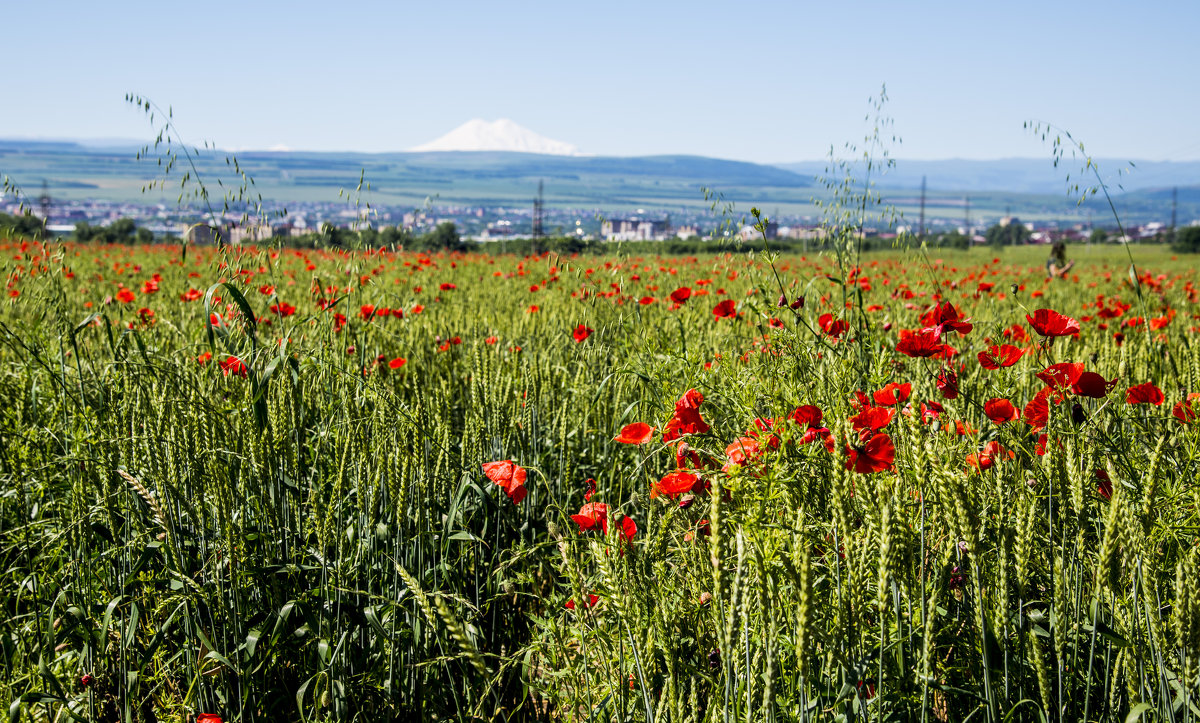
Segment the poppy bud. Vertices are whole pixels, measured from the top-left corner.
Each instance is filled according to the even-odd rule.
[[[805,300],[805,296],[799,296],[790,304],[790,308],[794,310],[799,310],[804,308]]]
[[[80,677],[79,682],[80,687],[86,688],[90,686],[94,683],[94,678],[91,674],[86,674]]]
[[[1080,403],[1076,402],[1072,405],[1071,414],[1071,418],[1074,425],[1077,426],[1081,425],[1086,419],[1085,411]]]
[[[788,305],[788,303],[785,295],[781,295],[777,302],[777,308],[782,308]]]
[[[712,599],[712,594],[706,591],[701,593],[699,597],[699,602],[701,606],[706,605],[710,603]]]
[[[721,659],[720,650],[714,649],[708,654],[708,662],[711,671],[715,672],[721,667]]]

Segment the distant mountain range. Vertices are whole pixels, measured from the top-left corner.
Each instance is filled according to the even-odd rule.
[[[989,191],[1048,194],[1066,192],[1068,174],[1072,184],[1093,185],[1096,181],[1095,174],[1085,169],[1086,162],[1063,159],[1056,169],[1051,158],[1014,158],[991,160],[899,160],[894,167],[875,179],[880,188],[919,189],[925,177],[928,190],[966,192]],[[1096,163],[1105,182],[1113,193],[1138,190],[1200,185],[1200,161],[1161,162],[1139,161],[1130,162],[1113,159],[1096,159]],[[781,168],[809,177],[825,174],[829,164],[826,160],[776,164]]]
[[[240,168],[255,179],[255,190],[265,198],[289,203],[338,200],[339,190],[356,189],[362,178],[362,200],[379,205],[419,205],[431,197],[435,205],[482,206],[523,206],[529,204],[540,180],[545,182],[546,202],[555,206],[604,210],[708,208],[702,188],[712,189],[743,212],[755,204],[773,214],[819,215],[812,198],[830,196],[816,177],[830,175],[823,160],[771,165],[684,155],[625,157],[567,155],[574,148],[503,122],[471,122],[424,147],[470,143],[524,144],[557,149],[553,154],[495,150],[374,153],[348,152],[244,151],[236,153]],[[962,218],[968,195],[972,218],[995,218],[1008,212],[1029,220],[1087,218],[1065,191],[1067,174],[1085,186],[1095,181],[1080,174],[1080,164],[1064,161],[1057,169],[1046,159],[898,161],[895,168],[873,179],[888,203],[913,216],[918,209],[922,176],[927,184],[927,215],[931,218]],[[162,173],[154,156],[134,158],[141,146],[133,141],[0,140],[0,175],[8,175],[30,195],[38,195],[44,180],[51,195],[58,198],[93,198],[146,203],[172,203],[176,200],[180,165],[166,188],[144,193],[140,189]],[[1098,164],[1130,220],[1168,220],[1173,188],[1178,187],[1180,223],[1200,217],[1200,162],[1140,162],[1127,174],[1115,175],[1129,164],[1102,158]],[[213,191],[219,178],[227,188],[238,185],[225,162],[231,151],[202,151],[196,169]],[[1091,206],[1100,219],[1108,209]]]

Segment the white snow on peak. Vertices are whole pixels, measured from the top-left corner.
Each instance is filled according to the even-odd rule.
[[[409,149],[415,152],[438,151],[507,151],[555,155],[582,155],[574,145],[544,137],[508,119],[501,119],[491,122],[480,119],[473,119],[444,135],[430,142]]]

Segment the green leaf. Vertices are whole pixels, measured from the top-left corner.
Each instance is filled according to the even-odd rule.
[[[249,657],[253,657],[258,643],[262,635],[262,630],[255,629],[250,631],[247,635],[245,643],[245,648]]]

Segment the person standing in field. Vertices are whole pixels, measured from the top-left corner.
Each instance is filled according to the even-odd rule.
[[[1047,273],[1050,278],[1065,278],[1067,273],[1071,271],[1075,262],[1066,260],[1066,244],[1062,241],[1055,241],[1052,246],[1051,253],[1046,265]]]

